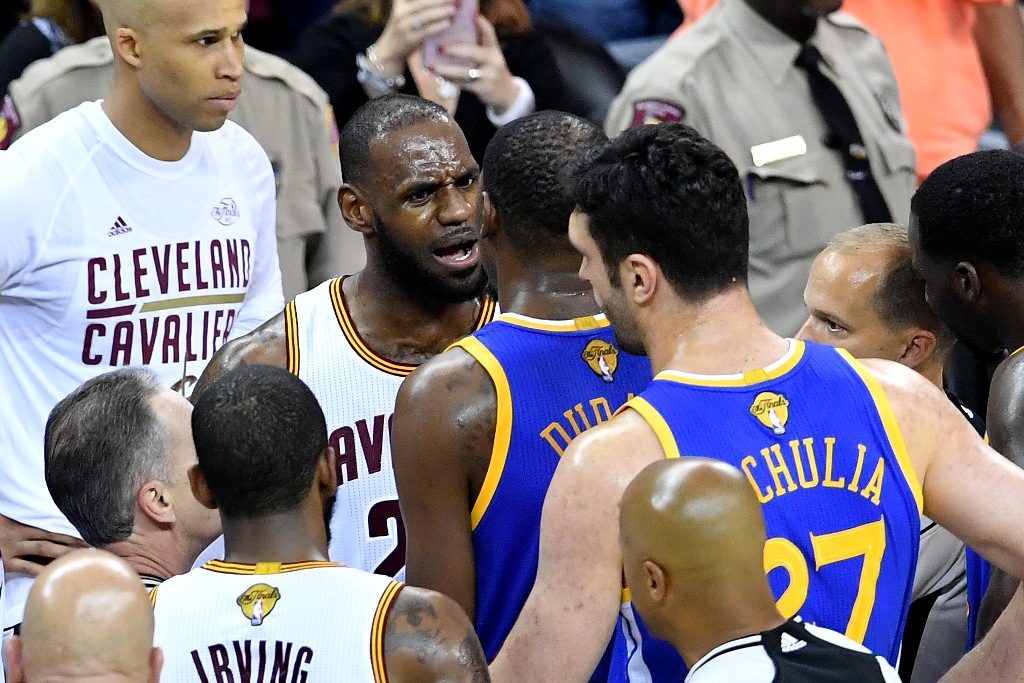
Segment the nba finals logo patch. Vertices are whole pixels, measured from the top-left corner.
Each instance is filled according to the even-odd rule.
[[[251,625],[256,626],[261,625],[267,616],[271,613],[281,596],[277,588],[262,583],[253,585],[237,598],[236,602],[245,616],[250,620]]]
[[[610,383],[614,381],[614,374],[617,368],[619,351],[613,344],[598,339],[589,342],[581,354],[582,358],[588,365],[594,373],[601,377],[604,381]]]
[[[772,430],[774,434],[781,435],[785,433],[789,415],[789,400],[783,395],[770,392],[762,392],[756,396],[749,412],[763,425]]]
[[[213,208],[210,215],[219,223],[225,226],[231,225],[240,217],[240,213],[238,209],[237,204],[231,197],[223,198],[218,205]]]

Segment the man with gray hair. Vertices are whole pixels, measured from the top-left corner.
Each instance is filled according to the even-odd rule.
[[[197,462],[190,426],[191,404],[181,395],[161,385],[153,372],[138,368],[124,368],[90,379],[55,406],[46,424],[44,447],[46,485],[56,505],[89,544],[107,550],[127,561],[150,589],[171,576],[187,572],[201,551],[221,532],[217,513],[202,506],[191,493],[187,470]]]
[[[855,357],[891,360],[910,367],[942,389],[943,370],[956,339],[927,304],[922,274],[913,266],[907,228],[901,225],[881,223],[856,227],[835,236],[813,262],[804,295],[809,315],[796,338],[845,348]],[[921,543],[910,610],[904,635],[900,669],[904,679],[916,683],[935,681],[957,661],[968,639],[967,588],[964,544],[935,523],[923,517],[921,527]],[[952,394],[946,394],[978,431],[984,434],[984,423]]]

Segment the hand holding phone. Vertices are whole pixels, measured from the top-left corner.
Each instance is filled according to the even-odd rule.
[[[447,54],[445,50],[446,45],[461,43],[478,44],[477,17],[479,8],[478,0],[455,0],[456,8],[451,24],[448,28],[424,41],[423,50],[423,63],[426,68],[432,69],[439,65],[477,66],[469,61]]]

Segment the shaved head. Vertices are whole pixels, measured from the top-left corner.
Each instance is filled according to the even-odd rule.
[[[765,525],[761,507],[746,477],[738,469],[718,460],[690,457],[654,462],[643,470],[626,489],[621,503],[620,534],[624,571],[634,607],[639,611],[652,634],[673,643],[690,666],[716,644],[728,639],[718,637],[726,631],[754,623],[773,628],[784,621],[777,611],[764,568]]]
[[[750,565],[763,575],[763,547],[765,540],[765,527],[760,505],[748,481],[740,471],[721,461],[699,458],[658,461],[645,468],[633,481],[625,492],[621,510],[621,537],[647,559],[654,560],[671,574],[696,574],[712,577],[750,573]]]
[[[112,37],[118,28],[129,28],[141,31],[154,22],[159,16],[159,6],[165,4],[168,0],[99,0],[99,4],[103,17],[105,29],[108,36]]]
[[[7,660],[12,680],[32,683],[38,680],[92,678],[100,681],[153,682],[158,680],[162,658],[159,650],[153,648],[153,612],[146,592],[137,574],[122,560],[107,552],[98,550],[80,550],[68,554],[50,564],[37,578],[27,598],[20,637],[14,637],[8,645]]]

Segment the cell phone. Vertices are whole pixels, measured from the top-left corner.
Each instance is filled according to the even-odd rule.
[[[455,0],[456,8],[451,25],[442,32],[425,40],[423,48],[423,64],[428,69],[440,64],[470,66],[474,65],[464,60],[455,58],[443,52],[444,46],[456,43],[469,43],[476,44],[478,40],[478,34],[476,22],[479,7],[478,0]]]

